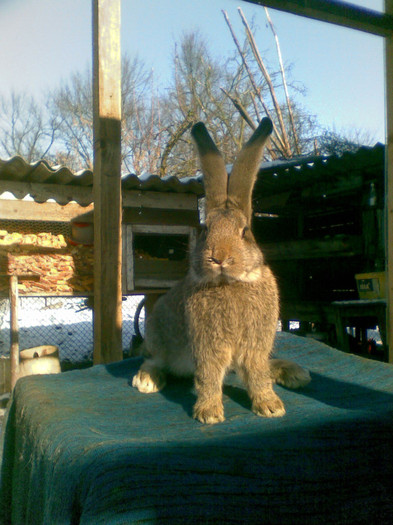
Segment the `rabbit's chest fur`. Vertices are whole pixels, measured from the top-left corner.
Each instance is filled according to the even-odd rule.
[[[245,282],[239,281],[215,286],[196,288],[189,294],[185,302],[185,313],[187,329],[189,340],[193,347],[193,351],[214,345],[227,348],[233,355],[237,352],[242,352],[245,348],[256,347],[261,348],[265,346],[266,339],[271,340],[275,333],[278,319],[278,293],[275,280],[269,268],[263,265],[260,279],[254,282]]]
[[[231,353],[233,360],[244,352],[254,348],[261,352],[272,344],[275,334],[278,317],[278,293],[275,279],[267,266],[262,266],[261,277],[257,282],[245,282],[239,281],[226,284],[197,286],[187,279],[173,288],[157,302],[155,310],[147,325],[146,342],[148,353],[158,358],[165,368],[172,373],[179,376],[188,376],[194,374],[194,352],[223,351]]]

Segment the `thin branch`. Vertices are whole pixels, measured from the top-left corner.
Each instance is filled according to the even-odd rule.
[[[260,101],[264,109],[266,114],[271,120],[273,124],[274,133],[282,146],[282,150],[286,152],[286,146],[284,141],[281,135],[276,126],[269,109],[266,104],[264,100],[262,95],[261,90],[257,85],[254,77],[252,72],[249,67],[244,53],[238,41],[226,11],[223,10],[222,12],[227,25],[231,33],[232,38],[235,44],[250,81],[256,95]]]
[[[261,117],[260,115],[258,106],[256,102],[254,94],[251,92],[250,91],[250,95],[254,109],[258,122],[261,122]]]
[[[274,87],[270,76],[266,68],[259,51],[254,38],[253,34],[249,25],[240,7],[238,11],[246,30],[247,38],[252,50],[255,59],[268,85],[271,96],[275,109],[280,126],[282,134],[283,139],[286,146],[285,153],[288,157],[292,156],[290,145],[287,134],[282,115],[281,108],[276,96]]]
[[[165,147],[162,155],[159,176],[163,178],[166,174],[168,158],[172,150],[185,132],[192,126],[193,120],[189,114],[186,119],[180,125],[171,138]]]
[[[234,97],[228,92],[223,88],[221,87],[221,91],[229,98],[235,107],[239,112],[241,116],[251,128],[253,130],[255,130],[257,126],[256,125],[253,121],[247,110],[243,105],[239,99]]]
[[[234,97],[223,88],[220,88],[227,97],[228,97],[239,112],[244,121],[250,126],[252,130],[255,130],[257,126],[252,119],[247,110],[243,105],[239,99]],[[275,152],[267,144],[266,149],[270,154],[272,158],[276,158]],[[277,142],[274,141],[274,145],[276,148],[278,147]]]
[[[292,130],[293,135],[295,144],[296,152],[299,156],[300,152],[299,143],[298,139],[290,100],[288,90],[285,72],[282,57],[278,36],[275,30],[275,28],[269,14],[268,9],[264,7],[267,20],[273,33],[276,44],[278,60],[279,62],[281,74],[283,82],[284,89]]]

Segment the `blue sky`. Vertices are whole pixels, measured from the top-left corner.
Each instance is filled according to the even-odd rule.
[[[293,64],[292,78],[303,83],[308,94],[298,100],[317,116],[322,125],[333,127],[339,132],[354,129],[368,130],[375,140],[384,141],[384,74],[383,39],[377,37],[279,12],[271,9],[270,13],[278,34],[284,61]],[[1,73],[0,94],[7,94],[13,89],[41,96],[48,90],[57,86],[73,72],[86,69],[91,63],[91,0],[0,0],[0,69]],[[132,56],[136,54],[154,71],[157,83],[164,88],[167,82],[173,45],[185,31],[198,30],[204,35],[214,56],[223,57],[233,50],[233,44],[221,12],[225,8],[239,36],[242,26],[236,10],[240,5],[249,20],[254,16],[258,31],[256,36],[259,47],[272,62],[275,58],[275,44],[265,18],[264,9],[238,0],[122,0],[122,51]],[[352,0],[359,5],[381,11],[384,0]]]

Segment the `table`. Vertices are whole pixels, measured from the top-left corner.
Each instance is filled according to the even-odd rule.
[[[139,358],[56,375],[21,378],[16,384],[5,428],[1,486],[1,508],[4,524],[80,524],[185,523],[326,524],[393,523],[393,366],[347,354],[315,341],[279,332],[276,339],[277,356],[293,359],[311,370],[312,381],[304,390],[295,391],[274,387],[285,402],[287,413],[283,418],[261,418],[251,413],[249,398],[234,373],[228,376],[224,390],[225,422],[212,426],[202,425],[190,417],[195,397],[191,382],[174,380],[161,393],[145,395],[132,388],[129,382],[141,363]]]

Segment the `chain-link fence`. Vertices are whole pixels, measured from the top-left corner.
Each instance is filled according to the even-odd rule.
[[[93,348],[93,314],[91,308],[86,307],[89,301],[86,297],[62,297],[57,284],[66,282],[68,288],[85,293],[89,288],[83,278],[92,279],[91,259],[85,259],[88,255],[88,247],[68,243],[72,236],[71,222],[57,222],[14,220],[0,220],[0,272],[3,276],[0,281],[0,358],[10,356],[10,302],[8,298],[9,282],[7,274],[24,274],[32,272],[40,276],[40,282],[21,280],[19,284],[19,306],[18,310],[19,338],[19,346],[21,350],[42,345],[58,345],[61,363],[69,362],[75,364],[92,360]],[[140,313],[138,307],[144,296],[123,296],[122,308],[123,320],[123,350],[126,355],[135,336],[134,319],[136,311],[140,319],[140,327],[143,334],[144,326],[144,308]],[[49,287],[47,295],[37,296],[35,285],[44,285],[45,278],[52,275],[52,280],[45,284]],[[85,271],[90,263],[91,274]],[[82,288],[77,288],[78,281]],[[65,271],[67,276],[61,276]]]
[[[30,348],[42,345],[55,345],[59,347],[61,361],[75,364],[91,360],[93,352],[93,317],[92,310],[85,305],[86,298],[64,297],[26,297],[20,296],[18,320],[19,328],[19,343],[20,349]],[[127,354],[135,334],[134,319],[137,308],[144,296],[128,296],[123,298],[122,308],[123,320],[123,351]],[[0,298],[0,357],[8,357],[10,350],[10,307],[8,298]],[[142,334],[144,325],[144,310],[142,309],[139,318],[139,323]]]

